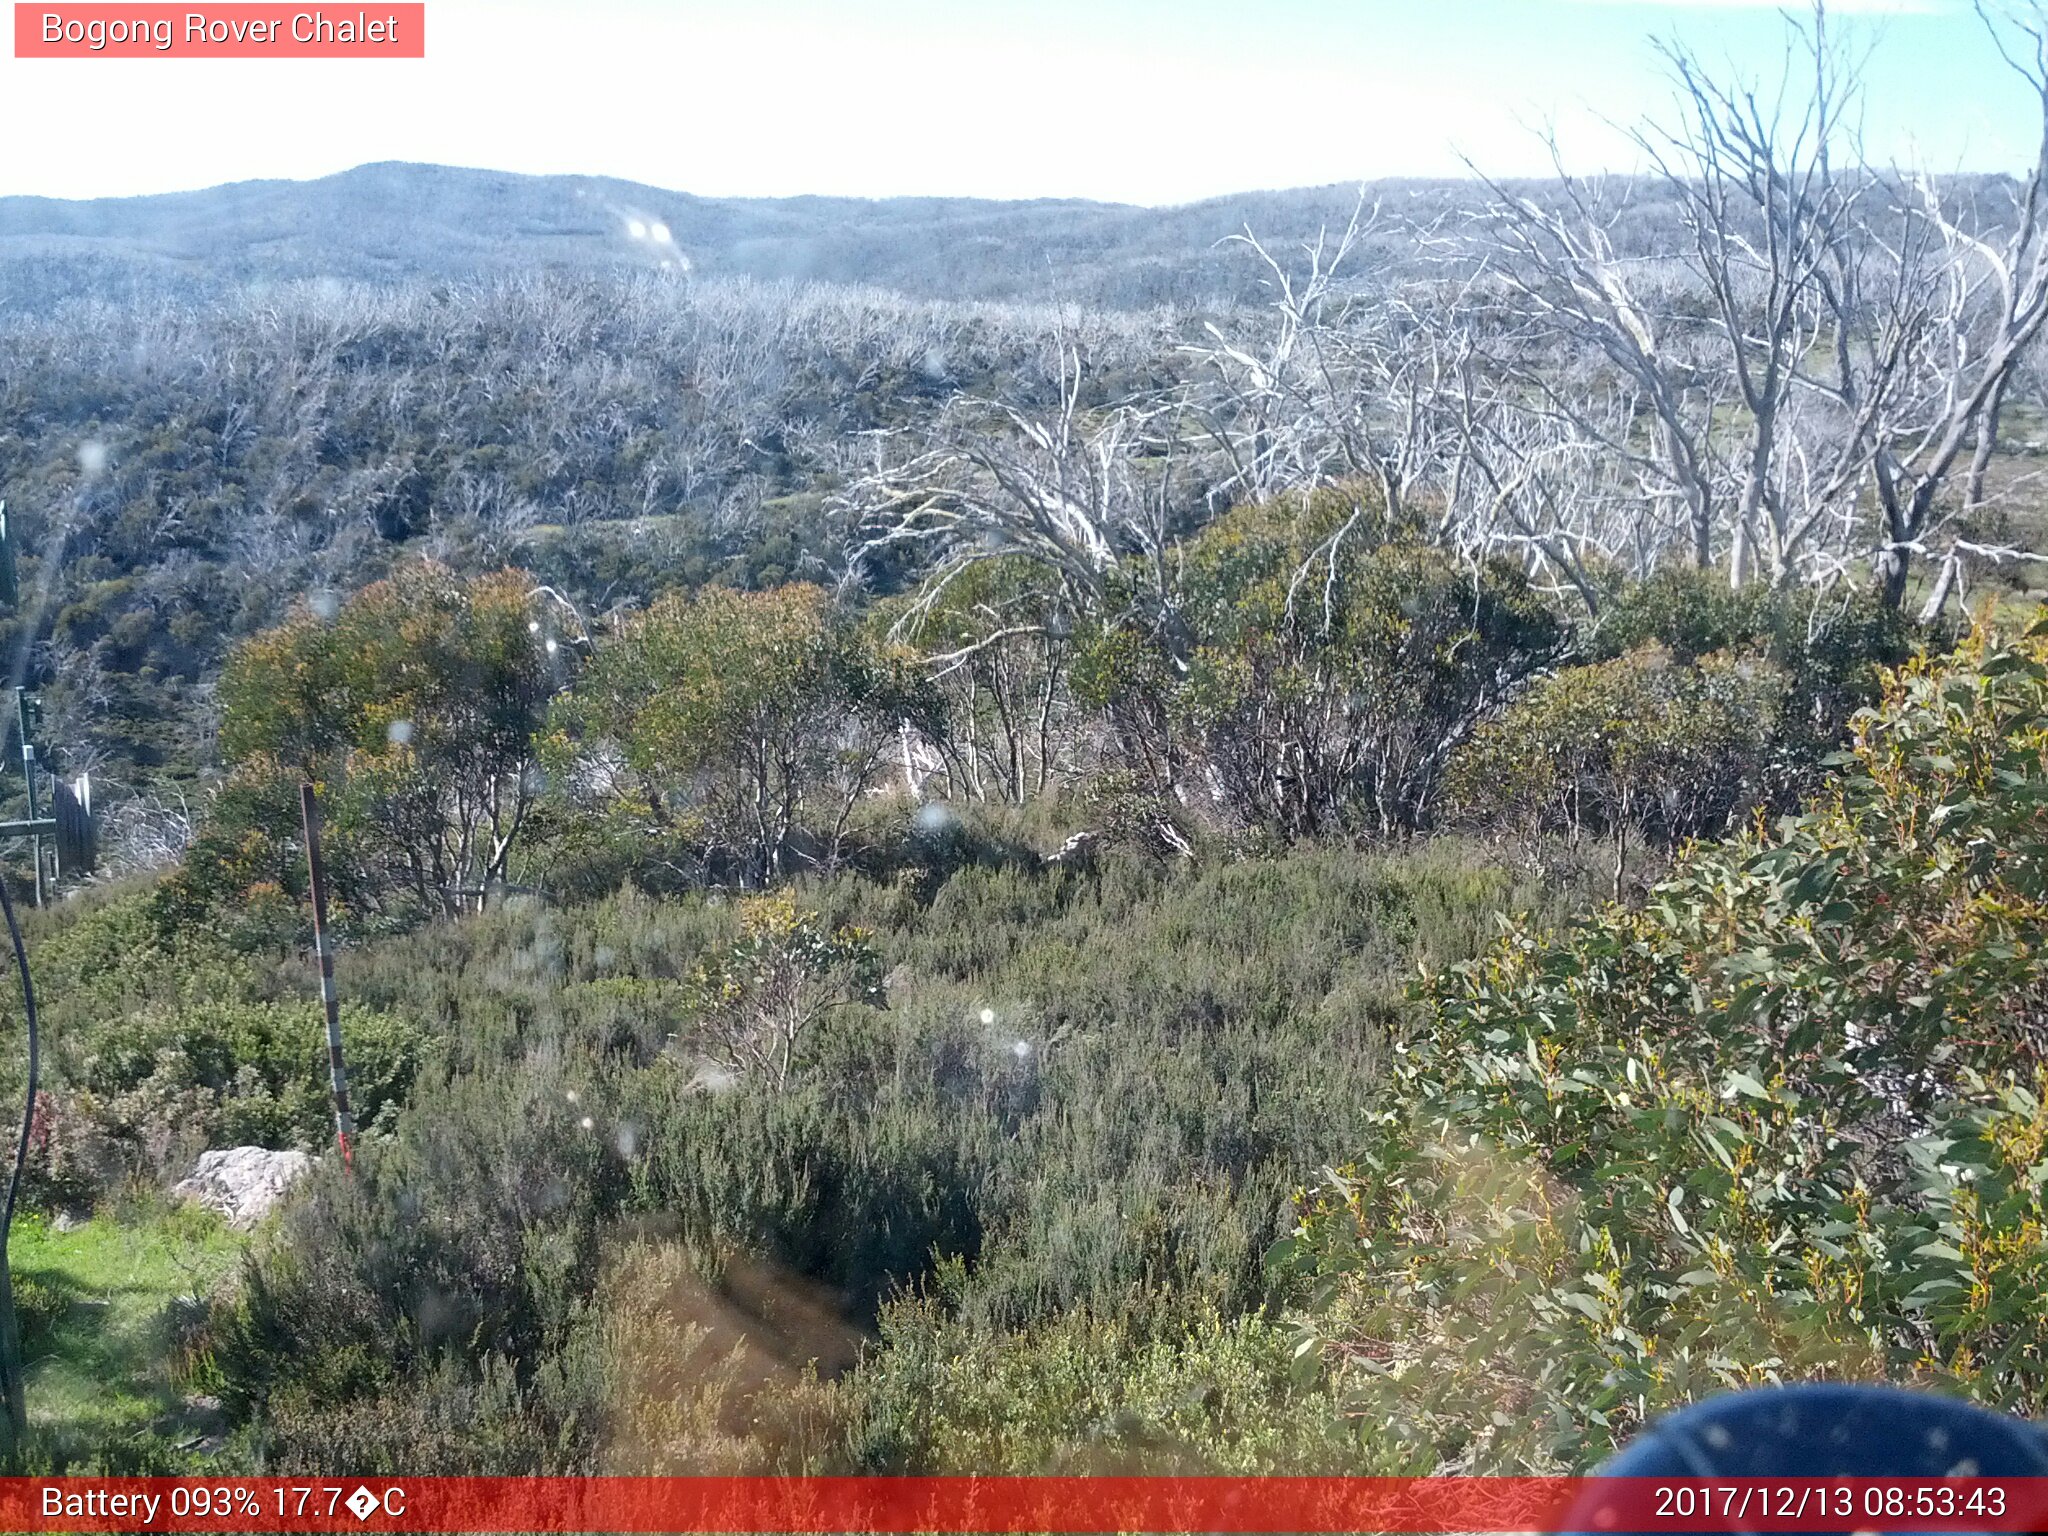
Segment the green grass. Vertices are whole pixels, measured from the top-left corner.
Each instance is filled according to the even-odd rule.
[[[195,1468],[217,1444],[218,1413],[195,1383],[195,1364],[184,1342],[204,1312],[204,1300],[237,1263],[245,1241],[213,1214],[191,1207],[94,1219],[62,1232],[35,1216],[17,1220],[8,1251],[23,1335],[26,1397],[36,1448],[32,1459],[52,1469],[165,1472]]]

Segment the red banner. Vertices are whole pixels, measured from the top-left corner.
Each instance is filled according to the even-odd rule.
[[[2048,1529],[2048,1479],[1725,1479],[1080,1477],[1008,1478],[378,1478],[0,1479],[0,1528],[8,1531],[821,1533],[1012,1532],[1244,1533],[1645,1531],[1694,1532],[1947,1531],[2012,1532]]]
[[[17,58],[424,58],[425,5],[416,1],[348,8],[262,3],[232,3],[183,6],[164,4],[14,4],[14,51]]]

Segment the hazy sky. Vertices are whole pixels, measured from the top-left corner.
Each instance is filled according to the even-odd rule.
[[[822,0],[428,0],[428,57],[422,61],[1,60],[0,192],[85,197],[180,189],[254,177],[315,177],[369,161],[401,159],[520,171],[606,174],[700,194],[1057,195],[1164,204],[1251,188],[1460,172],[1460,152],[1497,175],[1541,170],[1528,124],[1554,119],[1569,153],[1586,169],[1628,159],[1602,118],[1629,119],[1669,102],[1648,39],[1678,34],[1708,58],[1775,82],[1787,23],[1772,6],[1734,0]],[[1835,0],[1839,27],[1871,45],[1867,137],[1875,154],[1950,169],[2016,168],[2031,157],[2027,102],[1963,0]]]

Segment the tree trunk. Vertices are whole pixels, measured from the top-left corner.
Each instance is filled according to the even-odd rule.
[[[1948,601],[1959,574],[1961,556],[1952,550],[1944,561],[1934,589],[1919,615],[1919,622],[1923,625],[1930,625],[1938,621]]]

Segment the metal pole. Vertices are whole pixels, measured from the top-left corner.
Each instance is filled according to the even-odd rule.
[[[22,761],[27,790],[29,820],[36,821],[39,816],[36,782],[36,762],[31,733],[29,694],[25,688],[16,687],[16,697]],[[44,905],[43,837],[37,833],[31,835],[35,904],[39,909]]]
[[[302,819],[309,872],[316,953],[319,967],[329,1055],[331,1091],[337,1142],[345,1169],[352,1169],[352,1138],[354,1129],[348,1099],[331,945],[327,931],[326,887],[319,835],[319,816],[313,784],[309,781],[301,785]]]

